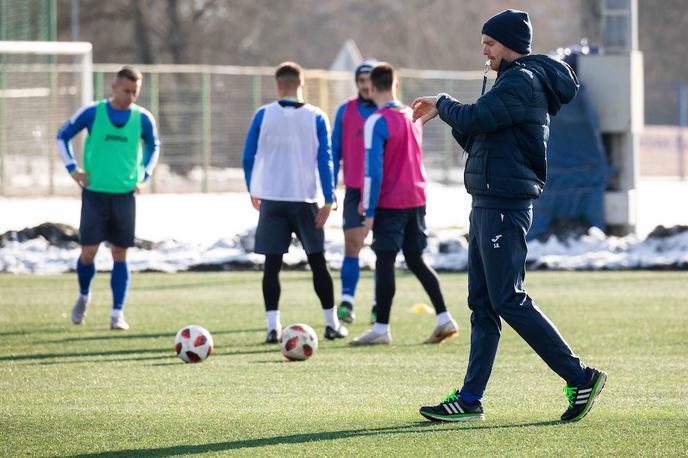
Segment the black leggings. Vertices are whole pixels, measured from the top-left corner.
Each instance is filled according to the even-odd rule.
[[[312,272],[314,289],[321,303],[322,309],[331,309],[334,305],[334,295],[333,282],[325,260],[324,252],[308,255],[308,262]],[[265,260],[262,287],[266,311],[271,311],[278,310],[278,306],[281,292],[281,287],[279,279],[279,275],[282,265],[282,254],[266,255]]]
[[[376,251],[376,286],[375,290],[377,302],[376,322],[388,325],[392,302],[395,292],[395,277],[394,266],[397,252],[389,251]],[[446,308],[436,272],[426,264],[422,256],[422,252],[410,252],[404,251],[405,260],[409,269],[418,279],[431,300],[437,314],[445,312]]]

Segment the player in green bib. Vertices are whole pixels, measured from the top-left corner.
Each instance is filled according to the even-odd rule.
[[[96,114],[92,130],[86,141],[84,155],[84,169],[88,172],[89,190],[98,192],[117,193],[124,193],[131,192],[143,178],[142,160],[142,154],[139,142],[142,130],[141,125],[141,111],[137,105],[131,104],[129,108],[130,112],[129,118],[123,126],[115,126],[110,119],[107,112],[108,100],[103,100],[96,103]]]
[[[159,154],[159,142],[153,117],[149,112],[135,104],[141,88],[142,74],[133,67],[125,66],[120,69],[112,82],[112,98],[99,101],[82,108],[60,129],[57,140],[58,150],[67,170],[82,189],[82,203],[80,229],[80,241],[82,248],[76,268],[80,292],[72,312],[72,321],[76,324],[84,323],[91,297],[90,286],[96,271],[94,261],[101,242],[108,241],[114,262],[111,275],[113,306],[111,317],[111,330],[125,330],[129,328],[123,312],[130,276],[127,260],[127,249],[134,245],[135,217],[135,195],[150,178]],[[83,129],[88,130],[83,157],[83,170],[76,162],[70,140]]]

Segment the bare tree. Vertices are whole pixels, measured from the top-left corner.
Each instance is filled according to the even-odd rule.
[[[480,24],[491,15],[507,7],[518,7],[530,10],[535,29],[535,48],[544,51],[575,42],[583,35],[590,35],[585,29],[590,22],[590,9],[597,0],[553,0],[546,2],[535,0],[482,0],[478,2],[451,0],[200,0],[189,1],[169,0],[81,0],[82,19],[81,23],[82,37],[94,43],[96,61],[134,61],[146,63],[196,63],[258,65],[272,65],[287,58],[298,60],[308,67],[328,67],[344,40],[352,37],[367,55],[377,55],[403,67],[454,69],[472,69],[481,64],[479,45]],[[60,33],[68,34],[69,0],[60,0]]]
[[[529,10],[534,29],[533,51],[543,53],[575,43],[586,36],[593,44],[600,39],[601,0],[403,0],[108,0],[80,0],[82,39],[93,42],[95,62],[231,64],[236,65],[274,65],[286,59],[298,61],[307,68],[328,68],[344,41],[354,39],[364,55],[387,60],[400,67],[457,70],[477,70],[483,66],[479,43],[481,25],[490,16],[506,8]],[[686,0],[639,0],[639,48],[645,52],[645,80],[666,81],[685,80],[685,43],[688,38]],[[70,0],[58,0],[59,38],[69,40]]]
[[[132,5],[135,34],[136,40],[138,43],[138,47],[140,58],[140,62],[146,64],[154,64],[156,61],[156,53],[154,49],[151,34],[149,28],[147,17],[148,9],[144,2],[133,0]]]

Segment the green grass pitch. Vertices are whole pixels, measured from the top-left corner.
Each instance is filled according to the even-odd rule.
[[[130,332],[109,331],[109,273],[96,276],[93,300],[86,325],[75,326],[68,320],[76,289],[76,276],[0,276],[0,455],[7,456],[332,456],[685,456],[688,452],[688,274],[684,272],[607,272],[591,273],[529,272],[526,288],[584,361],[609,372],[608,384],[586,419],[574,424],[557,423],[566,405],[561,382],[506,324],[493,374],[484,399],[486,421],[466,424],[436,424],[425,421],[418,413],[419,405],[438,402],[462,381],[467,362],[470,329],[465,274],[441,274],[446,299],[461,328],[459,337],[439,346],[420,345],[434,325],[433,315],[408,313],[414,303],[428,301],[419,284],[408,273],[399,273],[392,317],[393,345],[383,348],[350,348],[345,342],[322,341],[323,321],[307,272],[282,272],[282,325],[303,321],[313,326],[321,337],[318,352],[307,362],[287,362],[275,347],[262,344],[265,335],[259,272],[239,273],[134,274],[127,309]],[[175,331],[190,323],[208,328],[216,339],[214,355],[201,364],[185,365],[172,353]],[[359,285],[358,320],[350,329],[352,337],[366,331],[372,284],[371,273],[365,273]]]

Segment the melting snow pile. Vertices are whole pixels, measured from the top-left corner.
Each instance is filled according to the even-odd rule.
[[[584,235],[574,239],[561,240],[552,235],[545,241],[533,241],[529,243],[528,266],[532,269],[576,270],[661,269],[688,269],[688,226],[676,226],[666,229],[660,226],[642,241],[633,236],[620,237],[608,236],[598,229],[592,228]],[[131,270],[172,272],[247,269],[260,269],[264,257],[252,253],[254,233],[252,229],[233,237],[220,239],[212,243],[197,243],[168,240],[153,243],[141,241],[128,253]],[[76,230],[68,226],[45,224],[34,228],[7,232],[0,237],[0,272],[49,274],[73,271],[79,252]],[[443,271],[464,271],[467,266],[467,243],[465,231],[446,229],[431,232],[425,256],[435,269]],[[331,268],[339,269],[343,258],[343,237],[340,229],[326,228],[326,256]],[[296,241],[284,258],[285,263],[292,268],[306,268],[306,255]],[[106,246],[102,245],[96,260],[98,270],[110,270],[113,260]],[[375,256],[368,246],[361,253],[362,266],[370,268],[374,266]],[[398,265],[403,268],[403,255],[398,256]]]

